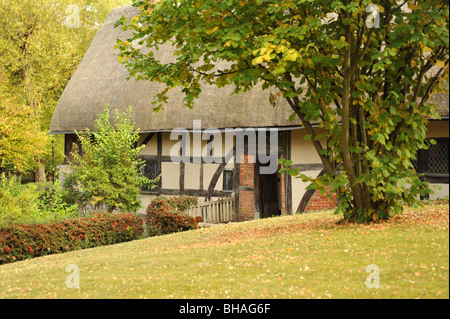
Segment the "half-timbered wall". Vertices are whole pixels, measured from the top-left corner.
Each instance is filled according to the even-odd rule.
[[[307,133],[305,129],[299,129],[291,131],[291,142],[292,140],[291,153],[292,161],[294,167],[298,168],[301,173],[311,177],[316,177],[320,175],[323,169],[323,165],[311,141],[307,141],[304,139]],[[305,212],[311,210],[327,209],[331,206],[326,196],[317,194],[313,191],[307,191],[306,189],[309,184],[302,182],[302,180],[298,178],[293,178],[292,183],[292,193],[293,213],[300,212]],[[316,129],[318,134],[322,133],[320,129]]]
[[[157,190],[142,190],[142,209],[138,212],[143,213],[152,199],[159,195],[173,196],[180,195],[186,195],[197,196],[201,202],[206,199],[213,200],[220,197],[235,195],[236,207],[243,212],[241,220],[269,217],[278,214],[291,214],[321,209],[331,209],[334,205],[327,197],[306,189],[308,184],[287,174],[276,173],[271,176],[260,176],[259,171],[259,162],[253,163],[236,163],[234,154],[236,154],[235,145],[225,145],[225,137],[222,138],[222,152],[215,152],[211,153],[222,163],[206,163],[202,158],[200,149],[194,147],[192,132],[190,135],[190,159],[189,163],[174,162],[170,156],[172,147],[179,141],[170,140],[170,132],[142,133],[137,145],[146,145],[139,156],[149,163],[146,168],[146,173],[151,177],[161,176]],[[311,142],[304,140],[306,133],[305,129],[295,129],[291,130],[280,130],[278,134],[278,156],[291,160],[301,173],[312,177],[316,177],[323,173],[323,166]],[[446,154],[420,154],[416,166],[419,172],[426,173],[425,177],[433,187],[437,186],[435,193],[430,195],[431,199],[442,198],[449,195],[449,183],[448,164],[445,171],[433,172],[427,172],[426,168],[430,165],[426,161],[432,156],[448,157],[449,120],[430,122],[427,137],[435,139],[445,147],[438,148]],[[73,145],[79,146],[79,142],[74,134],[66,134],[65,141],[65,156],[70,159],[70,153],[73,149]],[[201,150],[207,145],[208,141],[201,141]],[[224,171],[227,175],[227,185],[224,184]],[[316,133],[321,133],[319,128]]]
[[[158,168],[156,174],[148,177],[160,176],[158,188],[153,190],[145,190],[141,192],[141,198],[143,207],[139,212],[144,213],[146,208],[152,199],[159,195],[173,196],[176,195],[185,195],[198,196],[200,201],[206,198],[210,200],[218,197],[222,197],[231,195],[232,191],[223,189],[223,170],[234,170],[234,156],[229,157],[226,163],[226,155],[232,150],[223,143],[222,152],[212,150],[213,157],[219,154],[216,161],[220,163],[206,163],[201,155],[201,151],[209,142],[205,140],[201,140],[201,148],[193,142],[193,134],[189,133],[190,145],[188,154],[190,157],[188,162],[181,162],[177,159],[173,160],[171,157],[171,149],[177,146],[178,140],[170,140],[170,132],[157,132],[152,133],[141,134],[138,145],[145,144],[145,148],[141,151],[140,155],[145,161],[157,163]]]

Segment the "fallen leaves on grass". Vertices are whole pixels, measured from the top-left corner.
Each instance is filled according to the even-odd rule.
[[[66,297],[87,298],[91,295],[98,298],[122,297],[179,298],[187,296],[205,298],[256,298],[262,296],[266,298],[306,298],[359,297],[359,293],[372,297],[433,296],[448,295],[448,291],[442,283],[448,283],[448,232],[442,231],[448,228],[448,206],[433,205],[424,209],[406,209],[404,214],[389,221],[371,224],[336,224],[340,217],[327,212],[273,218],[181,233],[155,237],[123,244],[46,257],[39,261],[31,260],[0,268],[0,297],[25,296],[48,298],[61,298]],[[63,271],[68,262],[80,263],[82,289],[78,291],[66,289],[64,285],[67,274]],[[382,268],[382,290],[367,290],[364,284],[366,276],[365,267],[373,262]]]
[[[336,230],[346,230],[352,228],[359,232],[361,236],[369,234],[373,230],[386,230],[393,226],[424,225],[443,230],[448,229],[449,221],[449,211],[448,206],[442,205],[432,205],[423,210],[407,208],[402,215],[398,215],[387,221],[380,221],[376,223],[365,224],[347,223],[338,223],[340,218],[331,214],[331,212],[318,213],[310,219],[306,220],[302,219],[303,215],[286,216],[283,218],[291,218],[281,224],[271,223],[258,226],[249,223],[247,227],[243,226],[238,230],[230,227],[230,231],[224,231],[218,234],[216,233],[201,242],[193,242],[187,245],[165,248],[169,250],[199,247],[207,247],[241,243],[248,240],[258,238],[267,238],[279,235],[296,233],[300,232],[306,234],[313,232],[317,232],[321,235],[325,236],[324,241],[333,241],[333,238],[326,235]],[[287,251],[293,249],[288,247]]]

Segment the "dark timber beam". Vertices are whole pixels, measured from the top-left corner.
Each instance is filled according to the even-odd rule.
[[[155,134],[155,132],[151,132],[153,133],[149,133],[144,140],[139,146],[145,145],[150,142],[150,141],[153,137]]]
[[[205,200],[209,201],[211,198],[218,180],[224,169],[229,161],[233,156],[235,154],[236,146],[235,146],[226,154],[225,159],[222,163],[220,163],[217,169],[212,178],[208,188],[207,193],[205,197]]]
[[[157,160],[156,175],[160,177],[158,183],[158,189],[159,191],[162,187],[162,178],[163,178],[161,174],[162,172],[162,160],[161,162],[162,154],[162,134],[163,133],[159,132],[157,134]]]
[[[304,213],[308,205],[310,200],[314,194],[316,190],[312,189],[307,191],[306,191],[297,209],[296,213]],[[317,177],[323,176],[326,172],[326,169],[323,169]]]
[[[146,195],[172,195],[176,196],[181,194],[180,193],[179,189],[158,189],[160,190],[148,191],[141,191],[141,194]],[[183,195],[194,196],[199,197],[203,197],[207,196],[208,192],[207,190],[191,189],[185,189],[183,193]],[[213,190],[211,194],[212,197],[227,197],[231,195],[232,193],[231,191],[227,191]]]

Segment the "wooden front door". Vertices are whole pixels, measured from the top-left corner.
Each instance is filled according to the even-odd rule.
[[[278,172],[273,174],[260,174],[260,185],[261,197],[260,199],[261,217],[265,218],[273,216],[280,215],[281,213],[279,209],[279,191]]]

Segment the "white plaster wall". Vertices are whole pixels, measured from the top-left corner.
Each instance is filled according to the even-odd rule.
[[[449,196],[449,184],[430,184],[430,188],[434,191],[434,194],[430,194],[430,199],[434,200],[438,199],[442,199],[446,197],[448,198]]]
[[[185,189],[199,189],[200,187],[200,164],[189,163],[185,163],[185,176],[184,185]]]
[[[180,163],[163,162],[161,165],[162,184],[162,188],[167,189],[179,189],[180,166]]]
[[[149,141],[141,152],[140,154],[143,155],[157,155],[157,137],[155,133],[154,135],[150,141]],[[139,145],[144,141],[147,136],[147,134],[142,134],[138,142],[138,146]]]
[[[305,129],[299,129],[291,131],[291,159],[294,164],[304,164],[321,163],[320,157],[318,155],[314,147],[312,142],[308,140],[307,142],[304,138],[307,134]],[[319,132],[319,130],[316,131]]]

